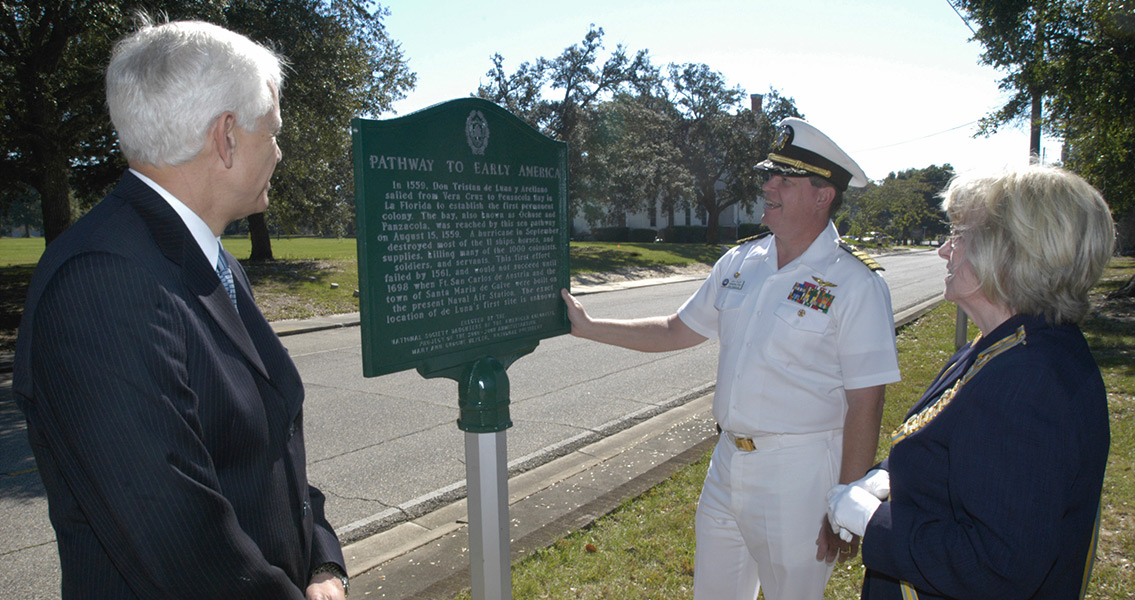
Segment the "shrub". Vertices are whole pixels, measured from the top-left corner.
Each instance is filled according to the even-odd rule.
[[[595,241],[606,242],[629,242],[629,227],[603,227],[592,230]]]
[[[671,226],[663,230],[664,234],[664,241],[672,243],[705,243],[706,239],[706,227],[702,226]]]
[[[653,229],[645,228],[636,228],[629,231],[628,241],[633,242],[650,243],[654,242],[659,233]]]

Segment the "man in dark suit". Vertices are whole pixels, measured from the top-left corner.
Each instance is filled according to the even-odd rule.
[[[183,22],[144,26],[117,44],[107,71],[108,107],[130,168],[114,191],[46,249],[33,278],[19,333],[13,385],[48,498],[61,561],[63,598],[206,598],[342,600],[347,582],[340,544],[324,515],[322,493],[307,484],[302,423],[303,385],[292,361],[254,302],[245,272],[219,244],[220,233],[231,221],[265,210],[270,178],[281,155],[274,139],[281,125],[278,95],[282,82],[281,60],[273,52],[235,33],[205,23]]]

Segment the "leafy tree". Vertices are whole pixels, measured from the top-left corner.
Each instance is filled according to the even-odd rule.
[[[114,140],[104,108],[103,69],[114,41],[127,30],[131,11],[144,7],[142,2],[34,0],[0,3],[0,106],[4,115],[0,130],[3,154],[0,158],[0,196],[5,203],[28,187],[38,192],[42,204],[44,232],[48,244],[72,223],[72,199],[75,191],[99,194],[116,178],[123,164],[114,147]],[[199,13],[217,17],[220,3],[200,2],[150,3],[176,17]]]
[[[983,62],[1008,71],[1001,87],[1014,93],[1003,108],[985,118],[986,131],[995,131],[998,126],[1020,117],[1030,94],[1045,96],[1049,111],[1044,123],[1065,138],[1065,166],[1081,174],[1103,193],[1119,222],[1135,208],[1135,9],[1125,0],[953,0],[979,27],[975,36],[984,46]],[[1131,246],[1131,239],[1121,239],[1121,246]]]
[[[897,173],[891,173],[879,184],[871,183],[859,194],[846,202],[851,205],[849,234],[856,236],[865,236],[882,233],[899,240],[921,240],[947,231],[940,205],[940,193],[953,175],[953,169],[948,164],[941,167],[935,165],[922,169],[910,169]]]
[[[477,95],[500,105],[548,136],[568,143],[569,193],[570,215],[578,214],[585,200],[606,196],[601,186],[606,182],[606,165],[590,160],[592,154],[584,151],[591,146],[588,139],[599,118],[595,111],[599,104],[610,99],[617,93],[628,90],[647,91],[657,84],[657,71],[651,66],[647,51],[643,50],[631,56],[621,43],[600,65],[603,30],[592,25],[582,42],[568,47],[556,59],[539,58],[532,62],[523,62],[511,76],[505,72],[503,57],[499,54],[492,56],[493,68],[485,74],[489,81],[478,88]]]
[[[932,165],[922,169],[910,169],[897,173],[892,173],[884,180],[883,185],[892,180],[908,180],[926,185],[922,192],[924,205],[920,211],[921,217],[915,226],[923,231],[923,238],[948,233],[948,227],[945,214],[940,207],[942,193],[955,173],[951,165],[946,164],[942,166]]]
[[[389,10],[377,5],[372,11],[363,3],[344,0],[233,0],[226,11],[226,20],[231,28],[276,47],[288,59],[289,71],[280,100],[284,124],[279,141],[284,156],[274,176],[270,207],[263,215],[249,216],[253,260],[272,259],[268,225],[282,233],[315,233],[323,235],[343,235],[353,231],[354,202],[350,118],[386,112],[415,85],[416,76],[409,71],[399,45],[387,35],[383,21]]]
[[[771,89],[768,95],[770,110],[757,113],[740,105],[745,92],[738,87],[729,87],[721,74],[702,64],[673,65],[669,67],[672,100],[680,115],[675,132],[675,143],[682,155],[682,161],[694,180],[694,202],[707,216],[707,243],[720,242],[719,216],[729,205],[752,206],[761,196],[762,175],[752,167],[766,157],[774,137],[776,122],[787,116],[800,116],[791,99],[784,98]]]
[[[583,202],[583,211],[592,225],[613,214],[624,215],[628,212],[655,212],[659,203],[673,224],[675,209],[685,207],[693,191],[693,179],[681,160],[681,152],[674,142],[673,131],[679,117],[676,107],[666,98],[650,94],[643,95],[622,94],[598,107],[598,118],[589,139],[588,156],[596,173],[602,172],[608,185],[594,187],[608,190],[603,204]]]
[[[49,243],[71,224],[73,197],[84,203],[100,199],[124,168],[104,107],[103,71],[113,43],[131,30],[135,10],[176,19],[200,19],[223,25],[270,44],[290,58],[291,70],[281,100],[286,125],[280,142],[287,158],[277,172],[268,217],[282,232],[306,229],[324,233],[340,233],[349,217],[353,195],[350,168],[349,117],[386,111],[415,83],[397,44],[387,36],[382,21],[388,12],[380,6],[358,1],[279,0],[85,1],[21,0],[0,5],[0,105],[5,116],[0,127],[4,153],[0,158],[0,203],[16,197],[25,186],[36,191],[42,202],[45,235]],[[255,258],[271,258],[264,216],[250,217]]]
[[[5,194],[11,193],[13,197],[9,199],[0,206],[0,231],[5,233],[12,230],[23,229],[23,238],[31,235],[32,230],[42,230],[42,209],[39,196],[30,188],[23,186],[24,190],[20,193],[12,192],[5,192]]]

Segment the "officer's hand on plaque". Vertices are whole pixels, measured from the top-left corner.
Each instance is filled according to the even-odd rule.
[[[561,295],[565,303],[569,320],[572,326],[572,334],[579,336],[581,331],[586,323],[590,322],[590,319],[581,303],[565,289],[562,289]]]

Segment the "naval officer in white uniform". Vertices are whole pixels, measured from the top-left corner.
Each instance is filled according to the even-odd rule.
[[[721,431],[699,501],[696,517],[695,600],[754,600],[761,589],[768,600],[821,599],[836,558],[847,559],[855,554],[858,539],[848,545],[832,533],[826,519],[826,493],[833,484],[856,481],[874,463],[886,384],[900,380],[889,291],[876,263],[842,242],[831,220],[848,185],[862,187],[868,180],[857,164],[822,132],[800,118],[783,119],[772,152],[756,167],[766,173],[764,222],[772,233],[744,242],[723,255],[699,290],[671,316],[626,320],[592,319],[574,297],[563,291],[574,336],[642,351],[669,351],[690,347],[712,337],[721,342],[713,412]]]

